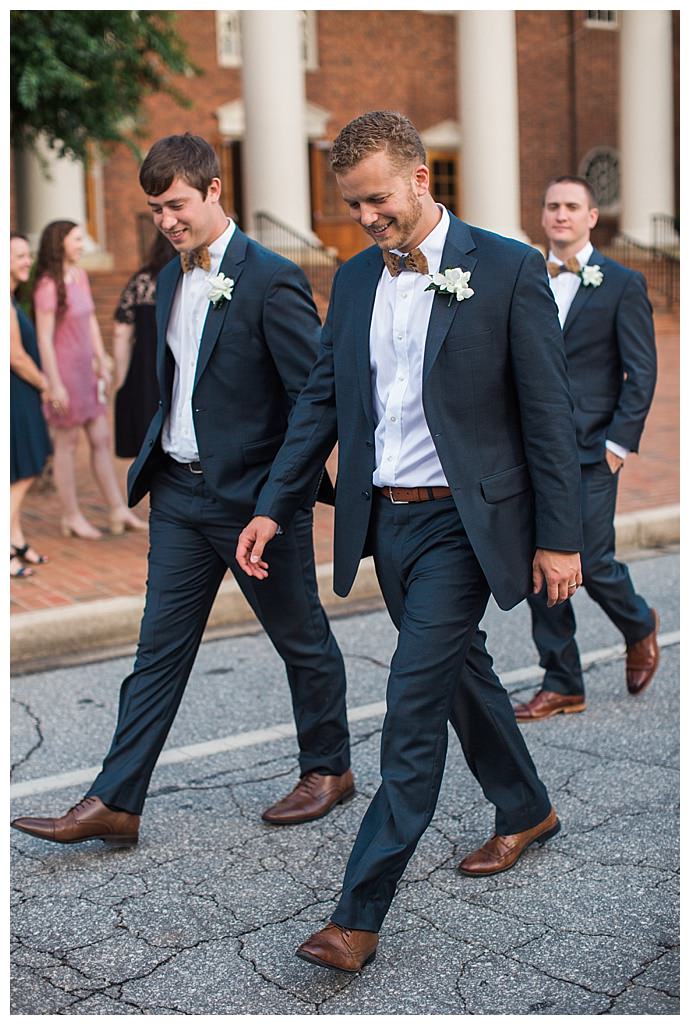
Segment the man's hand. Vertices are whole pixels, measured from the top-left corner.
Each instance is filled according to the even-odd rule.
[[[547,606],[551,607],[564,601],[573,596],[576,590],[582,583],[580,556],[578,552],[567,552],[537,549],[533,561],[533,593],[539,593],[545,583],[547,590]]]
[[[612,474],[616,474],[621,469],[624,464],[624,459],[617,455],[611,449],[606,449],[606,460]]]
[[[236,552],[236,559],[243,570],[247,575],[260,579],[265,579],[268,575],[268,562],[261,560],[265,546],[271,541],[278,531],[278,524],[270,518],[265,516],[255,516],[242,531],[239,537]]]

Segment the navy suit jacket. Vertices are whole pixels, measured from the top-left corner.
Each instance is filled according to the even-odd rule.
[[[656,377],[656,353],[652,312],[643,275],[605,257],[595,249],[587,263],[600,265],[604,281],[597,287],[579,285],[563,327],[571,390],[574,403],[578,446],[581,463],[595,463],[604,457],[606,439],[617,443],[631,451],[637,451],[654,392]]]
[[[236,227],[221,262],[220,271],[235,282],[231,299],[216,309],[209,304],[199,350],[192,400],[194,425],[205,481],[213,493],[243,522],[250,515],[273,458],[282,444],[291,410],[317,356],[321,326],[306,277],[298,266],[256,243]],[[167,327],[176,288],[182,273],[178,256],[161,271],[157,283],[156,306],[157,332],[157,370],[161,399],[140,451],[128,474],[129,505],[134,505],[148,492],[153,475],[162,462],[161,433],[170,408],[175,362],[166,342]],[[315,468],[301,504],[313,504],[322,468]],[[319,497],[328,500],[329,481],[325,478]]]
[[[472,297],[459,302],[435,295],[425,345],[423,376],[423,402],[426,419],[464,527],[496,600],[504,608],[512,607],[531,591],[531,567],[535,547],[577,552],[582,546],[580,515],[580,475],[562,335],[542,256],[533,248],[468,225],[452,216],[440,268],[460,267],[471,272]],[[369,332],[377,284],[383,268],[382,252],[374,246],[350,259],[336,273],[319,358],[292,414],[289,431],[254,511],[286,524],[315,466],[328,455],[337,437],[339,444],[334,551],[334,590],[347,595],[365,550],[371,510],[375,427],[372,409]]]

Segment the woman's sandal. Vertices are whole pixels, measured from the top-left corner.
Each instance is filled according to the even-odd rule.
[[[34,550],[28,542],[21,546],[11,545],[11,555],[21,560],[24,564],[33,566],[47,564],[47,558]]]
[[[11,551],[10,556],[10,577],[18,579],[27,578],[33,576],[35,571],[21,564],[20,558],[16,555],[14,551]],[[16,560],[19,564],[18,568],[13,570],[12,565],[13,560]]]

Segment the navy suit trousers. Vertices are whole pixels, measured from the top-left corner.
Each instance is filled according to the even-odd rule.
[[[241,572],[234,557],[238,537],[252,510],[240,510],[235,523],[229,510],[211,494],[202,477],[167,459],[164,467],[155,475],[151,489],[150,546],[146,602],[133,672],[122,682],[118,720],[111,748],[88,794],[98,796],[108,805],[137,814],[141,812],[152,773],[184,692],[212,605],[226,569],[230,568],[245,596],[286,665],[298,737],[300,770],[342,775],[350,763],[343,660],[318,596],[314,563],[311,510],[299,510],[288,530],[271,544],[271,576],[265,581],[255,581]],[[231,720],[223,726],[231,733],[234,725]]]
[[[493,673],[478,626],[486,607],[490,591],[452,499],[397,505],[376,493],[371,534],[375,564],[387,608],[400,634],[391,663],[381,744],[381,784],[364,817],[344,876],[343,891],[332,920],[345,927],[378,931],[395,893],[396,885],[434,813],[445,765],[449,718],[458,730],[469,765],[487,794],[499,806],[497,816],[504,833],[518,832],[535,825],[547,816],[551,805],[518,729],[508,697]],[[462,671],[471,650],[471,669]]]
[[[581,491],[584,544],[582,555],[583,584],[590,597],[598,603],[624,637],[626,644],[632,645],[650,633],[654,627],[653,615],[646,601],[636,593],[627,566],[616,560],[614,519],[619,473],[613,474],[604,459],[597,463],[581,465]],[[528,597],[532,617],[533,637],[540,654],[540,664],[545,670],[542,689],[570,695],[584,694],[584,685],[578,647],[575,639],[576,623],[571,601],[548,608],[544,592]]]

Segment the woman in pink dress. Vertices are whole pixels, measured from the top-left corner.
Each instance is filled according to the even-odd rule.
[[[85,432],[90,448],[92,470],[109,509],[111,533],[120,534],[127,529],[144,530],[147,526],[127,508],[122,496],[113,465],[111,436],[107,415],[106,395],[110,384],[109,360],[104,349],[86,273],[78,265],[83,246],[82,232],[73,221],[59,220],[46,225],[40,240],[33,300],[38,341],[43,370],[49,381],[51,400],[44,408],[53,439],[53,475],[62,506],[61,528],[64,535],[97,540],[102,534],[86,518],[80,509],[76,490],[75,457],[81,427]]]

